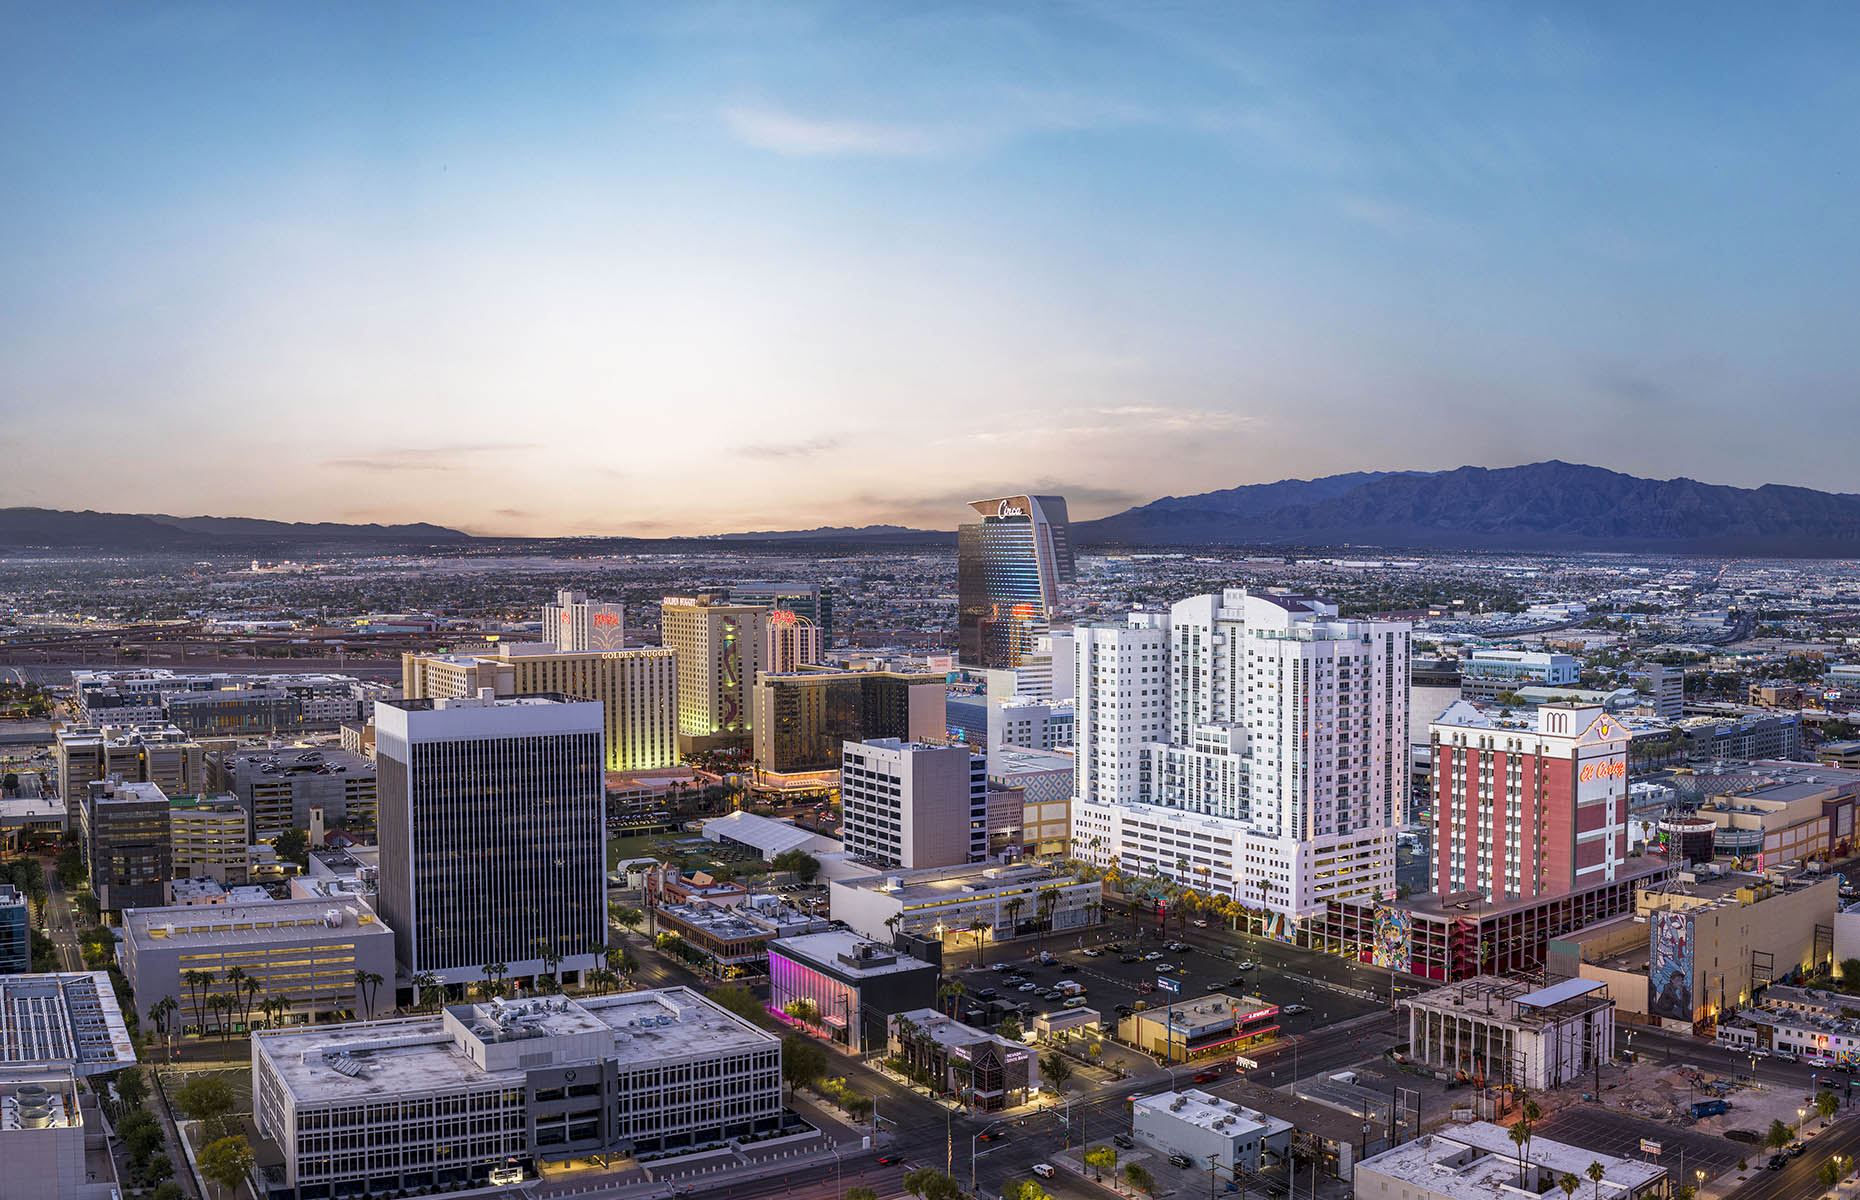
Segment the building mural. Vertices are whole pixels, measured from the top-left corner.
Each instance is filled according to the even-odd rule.
[[[1694,1019],[1695,1009],[1693,997],[1694,962],[1693,923],[1690,914],[1682,911],[1662,910],[1653,914],[1649,971],[1650,991],[1649,1011],[1655,1016],[1689,1022]]]

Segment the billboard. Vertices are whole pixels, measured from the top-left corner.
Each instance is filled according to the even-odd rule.
[[[1375,910],[1371,944],[1371,958],[1374,966],[1407,972],[1410,965],[1412,930],[1412,913],[1407,910],[1378,905]]]
[[[1689,1022],[1694,1019],[1693,987],[1694,971],[1693,923],[1690,914],[1679,911],[1664,910],[1653,913],[1649,970],[1649,1012],[1655,1016]]]

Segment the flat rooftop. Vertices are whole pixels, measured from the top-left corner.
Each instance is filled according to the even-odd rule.
[[[525,1039],[554,1066],[606,1060],[625,1068],[698,1059],[744,1050],[779,1047],[779,1039],[682,986],[601,997],[524,1000],[501,1006],[470,1004],[452,1006],[439,1015],[323,1027],[259,1032],[253,1041],[299,1104],[352,1103],[363,1099],[522,1083],[526,1070],[485,1070],[472,1061],[461,1040],[475,1038],[487,1043]]]
[[[375,775],[375,765],[361,755],[337,748],[290,746],[252,750],[242,749],[226,753],[221,760],[226,769],[238,775],[254,774],[284,776],[341,774],[350,773]]]
[[[1518,981],[1494,976],[1481,975],[1400,1000],[1403,1006],[1521,1026],[1534,1026],[1561,1022],[1611,1004],[1604,983],[1577,978],[1539,989]]]
[[[0,975],[0,1070],[54,1065],[67,1066],[76,1075],[102,1074],[136,1062],[136,1054],[107,972]]]
[[[769,943],[770,951],[794,959],[825,965],[844,974],[859,978],[869,978],[927,968],[930,964],[850,931],[831,930],[774,940]]]
[[[123,914],[123,934],[138,951],[164,947],[215,948],[272,942],[284,938],[352,939],[358,936],[391,935],[392,931],[359,899],[339,898],[280,900],[254,904],[181,905],[126,909]]]
[[[1675,880],[1662,884],[1649,886],[1644,890],[1651,896],[1671,896],[1705,902],[1686,907],[1711,907],[1736,904],[1736,892],[1745,889],[1773,888],[1769,897],[1759,897],[1758,904],[1764,899],[1798,892],[1820,885],[1832,885],[1836,883],[1834,875],[1783,874],[1779,871],[1774,873],[1731,872],[1716,876],[1700,876],[1692,881]]]
[[[1589,884],[1566,893],[1488,903],[1477,891],[1441,894],[1430,893],[1399,902],[1394,907],[1406,909],[1418,915],[1437,918],[1494,917],[1552,903],[1564,896],[1597,890],[1603,887],[1624,883],[1640,884],[1646,880],[1666,874],[1671,868],[1667,860],[1656,855],[1644,855],[1637,859],[1630,859],[1614,880]]]
[[[1037,866],[1006,866],[986,864],[968,864],[960,866],[913,871],[883,871],[873,877],[844,881],[843,886],[889,893],[907,906],[956,901],[985,896],[1001,890],[1048,884],[1075,885],[1075,876]]]
[[[1520,1148],[1510,1141],[1507,1128],[1486,1122],[1477,1122],[1422,1136],[1364,1160],[1359,1167],[1414,1185],[1422,1191],[1462,1197],[1516,1197]],[[1667,1175],[1665,1169],[1655,1164],[1610,1155],[1539,1136],[1529,1141],[1526,1161],[1554,1178],[1571,1173],[1588,1186],[1586,1171],[1591,1163],[1601,1163],[1611,1195],[1643,1188]]]
[[[989,753],[989,774],[993,777],[1004,777],[1008,775],[1031,772],[1060,771],[1073,772],[1076,763],[1075,754],[1010,746],[996,748]]]
[[[930,1007],[897,1014],[915,1024],[922,1033],[941,1045],[952,1048],[972,1046],[979,1042],[988,1041],[1005,1046],[1015,1046],[1025,1049],[1024,1044],[1012,1042],[992,1032],[964,1024]]]
[[[1248,1132],[1253,1128],[1267,1128],[1268,1136],[1279,1131],[1270,1129],[1270,1125],[1278,1125],[1290,1130],[1291,1122],[1259,1112],[1200,1090],[1191,1088],[1176,1092],[1168,1092],[1132,1098],[1133,1107],[1153,1110],[1208,1131],[1219,1131],[1228,1136]],[[1235,1124],[1223,1123],[1237,1120]]]

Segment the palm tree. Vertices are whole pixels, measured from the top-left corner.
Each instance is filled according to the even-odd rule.
[[[411,978],[410,982],[417,998],[416,1008],[425,1008],[429,1002],[427,994],[436,992],[442,986],[437,975],[428,971],[416,972]]]
[[[193,1009],[196,1023],[204,1028],[204,1014],[206,1010],[205,991],[216,981],[213,972],[202,970],[189,970],[182,973],[182,980],[194,994],[193,999]]]
[[[263,990],[263,984],[257,979],[249,976],[242,982],[243,1002],[242,1020],[249,1034],[251,1028],[251,1013],[255,1000]]]
[[[1558,1180],[1558,1185],[1564,1193],[1567,1198],[1573,1198],[1574,1193],[1579,1187],[1580,1180],[1573,1174],[1565,1172]]]
[[[1592,1161],[1585,1172],[1588,1179],[1593,1183],[1595,1200],[1600,1200],[1600,1185],[1607,1171],[1599,1161]]]
[[[970,923],[969,929],[975,935],[977,954],[977,966],[985,966],[985,941],[987,933],[992,927],[991,923],[978,917]]]
[[[231,987],[232,995],[237,997],[241,994],[243,985],[247,978],[247,974],[242,967],[234,966],[226,972],[226,981]]]
[[[238,1006],[238,1002],[232,995],[225,993],[216,993],[208,998],[208,1006],[219,1015],[216,1021],[217,1030],[220,1034],[224,1043],[230,1032],[230,1016]]]
[[[1019,931],[1018,915],[1025,905],[1025,897],[1017,896],[1004,903],[1004,907],[1008,920],[1008,927],[1011,931],[1008,936],[1012,937],[1017,935]]]
[[[587,977],[590,984],[597,988],[599,994],[605,994],[614,986],[618,985],[618,977],[615,972],[603,966],[589,972]]]
[[[354,972],[354,979],[359,997],[363,999],[366,1011],[366,1019],[372,1020],[378,988],[385,981],[380,974],[359,969]]]
[[[938,988],[937,997],[939,1004],[947,1000],[953,1001],[966,994],[967,990],[961,980],[953,977],[944,981]],[[949,1009],[953,1016],[955,1006],[951,1002]]]
[[[483,965],[481,969],[484,977],[483,994],[501,996],[503,991],[502,982],[504,976],[508,969],[507,965],[502,962],[491,962]]]
[[[170,1022],[179,1005],[174,995],[165,995],[151,1006],[150,1015],[168,1051],[170,1062],[172,1062],[172,1041],[170,1035]]]
[[[1512,1125],[1507,1135],[1517,1148],[1517,1157],[1519,1173],[1519,1187],[1524,1189],[1525,1169],[1525,1148],[1530,1136],[1530,1132],[1524,1121],[1520,1120]]]
[[[639,963],[629,952],[622,955],[616,973],[626,978],[627,982],[631,987],[633,978],[639,970]]]
[[[550,972],[559,991],[561,983],[560,968],[563,956],[552,946],[541,957],[546,970]]]
[[[1042,938],[1051,931],[1052,913],[1058,898],[1054,890],[1049,889],[1040,893],[1037,903],[1037,907]]]

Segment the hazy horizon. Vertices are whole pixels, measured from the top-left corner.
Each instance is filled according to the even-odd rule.
[[[1,57],[11,167],[0,201],[0,403],[13,462],[0,505],[320,521],[432,522],[482,534],[657,536],[871,524],[953,529],[970,498],[1026,490],[1063,493],[1080,521],[1168,495],[1360,470],[1438,470],[1565,459],[1643,476],[1854,491],[1845,438],[1860,377],[1850,349],[1860,74],[1850,68],[1860,9],[1796,5],[1690,10],[1454,2],[1405,6],[887,6],[698,4],[672,7],[65,5],[15,10]]]

